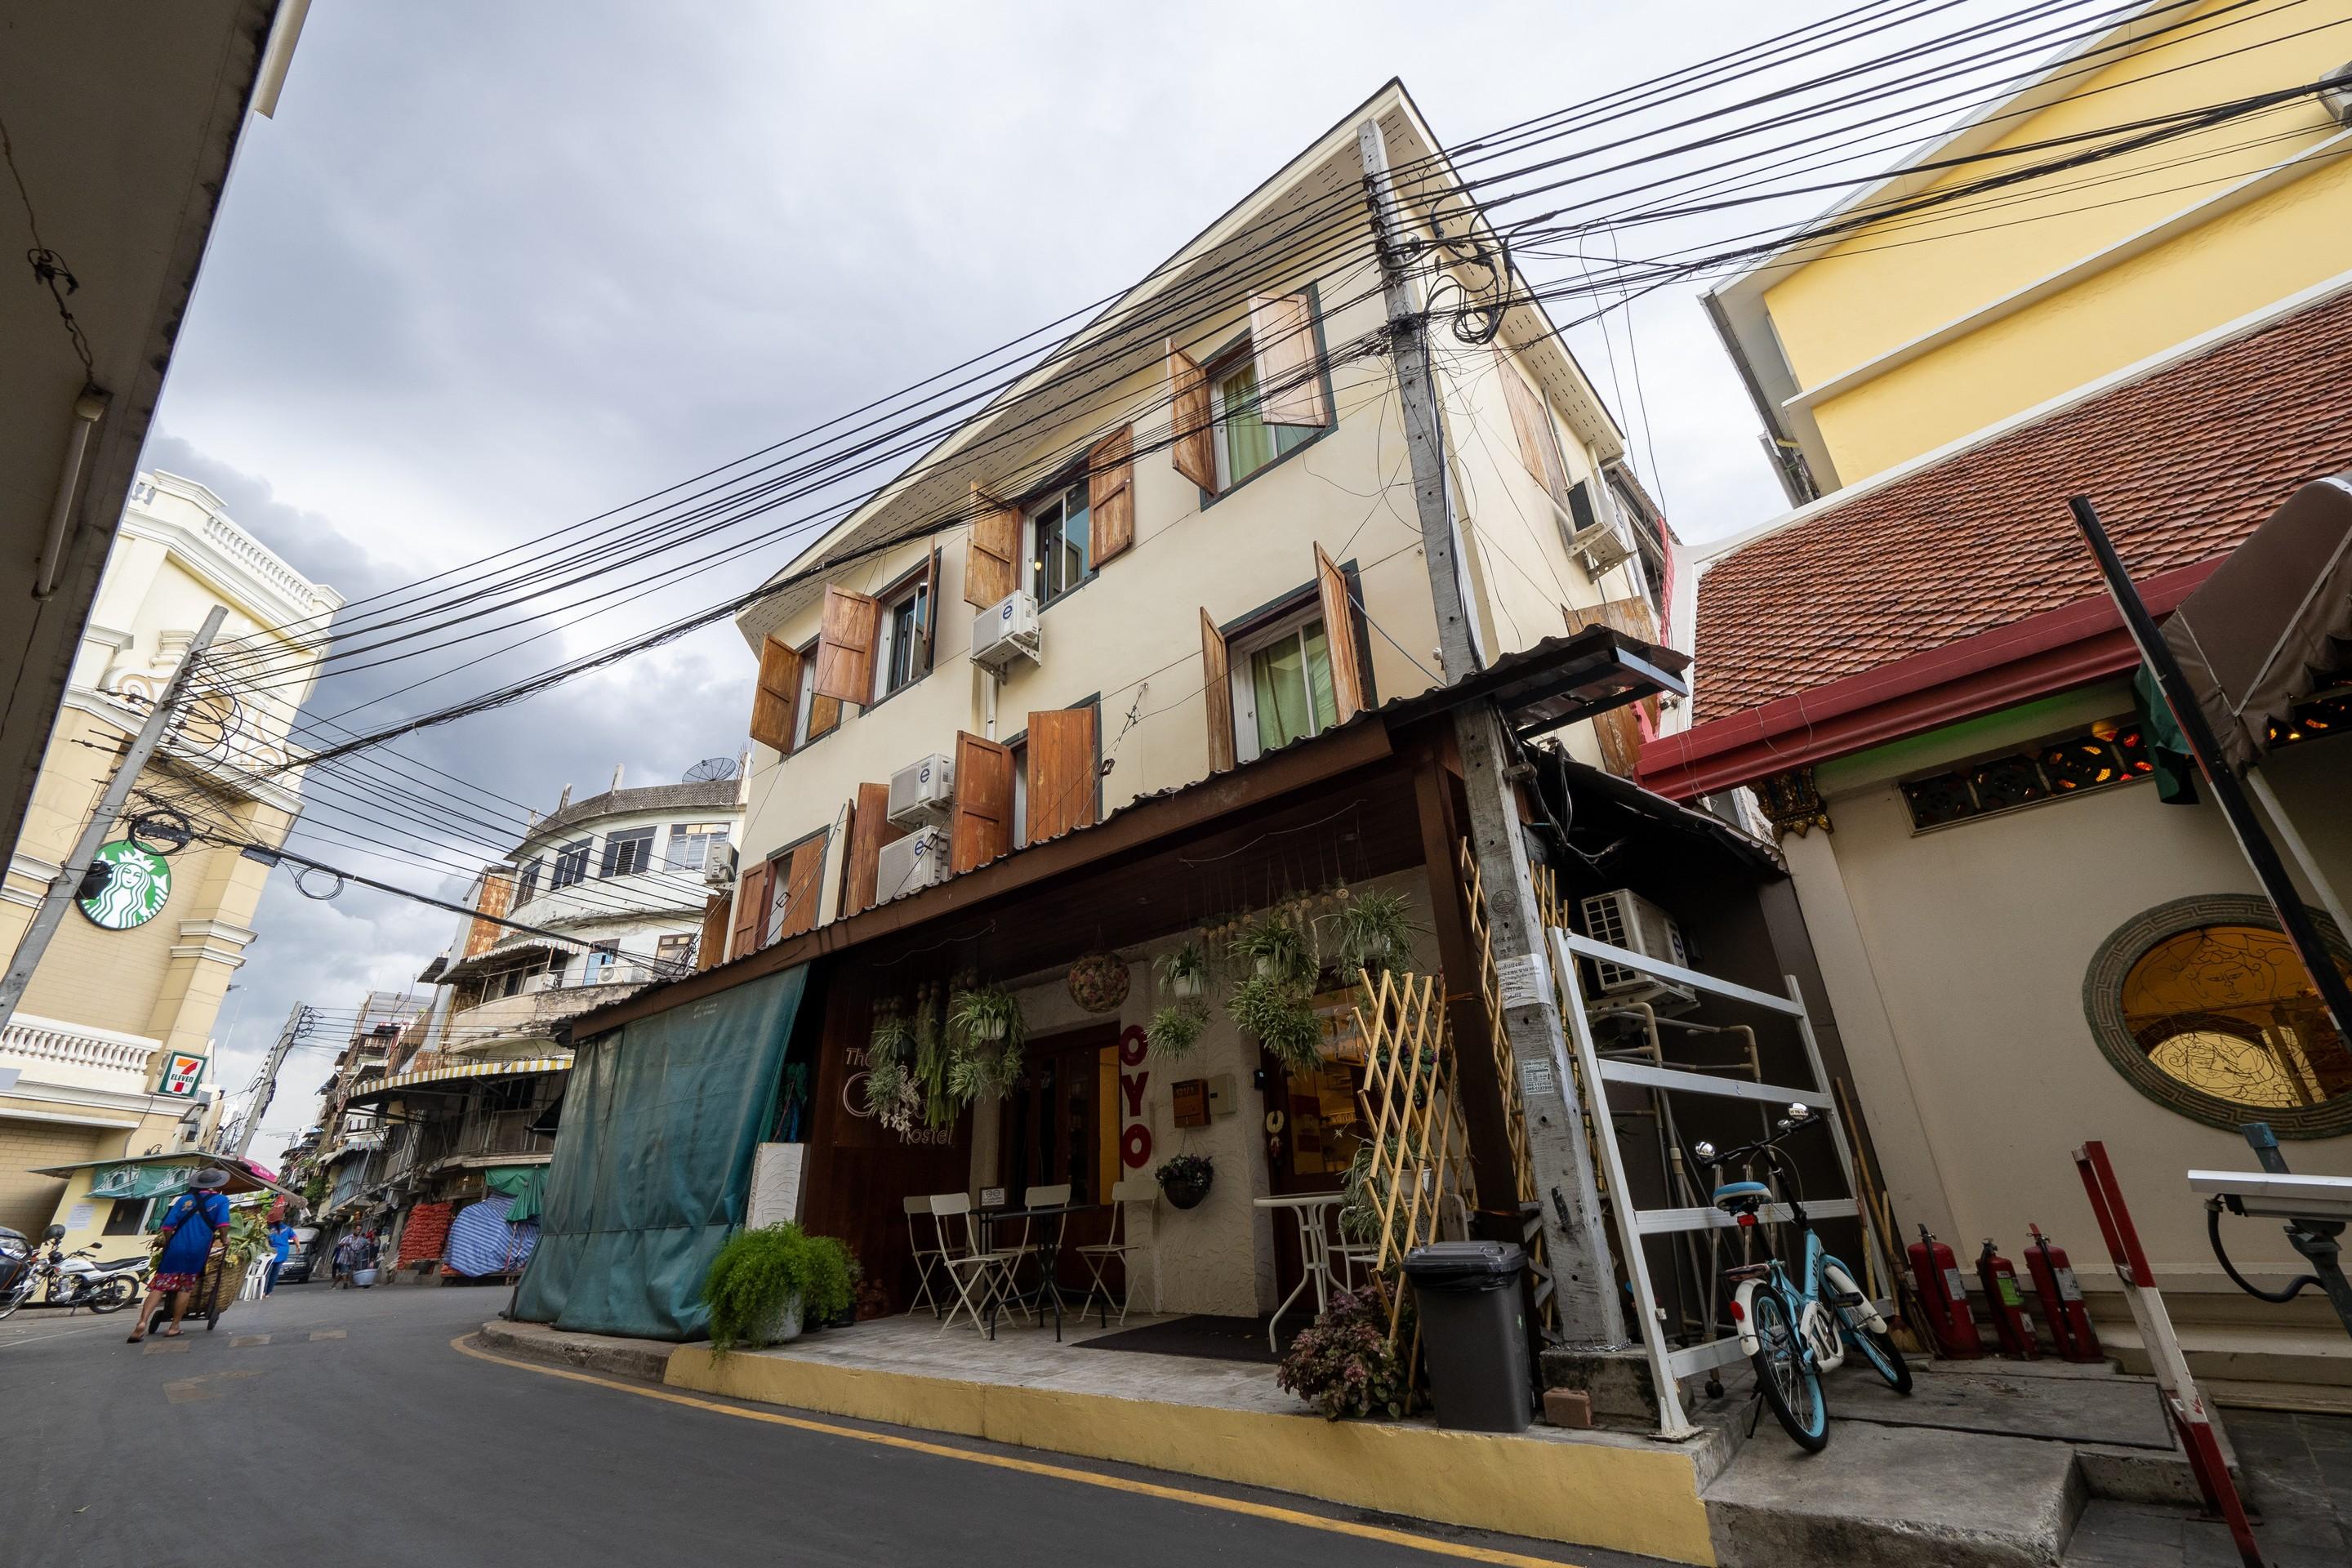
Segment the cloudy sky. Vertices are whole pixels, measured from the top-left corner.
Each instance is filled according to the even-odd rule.
[[[867,5],[350,4],[314,5],[276,119],[252,126],[227,195],[146,461],[215,488],[236,518],[307,573],[358,599],[606,510],[861,404],[1131,282],[1395,73],[1449,142],[1516,121],[1843,8],[1819,0],[1769,11],[1720,0],[1517,4]],[[751,660],[725,626],[526,703],[412,739],[404,754],[543,810],[565,784],[669,782],[696,759],[737,750],[749,700]],[[1651,296],[1608,345],[1589,327],[1572,340],[1685,538],[1745,529],[1780,510],[1743,396],[1687,286]],[[294,1001],[350,1009],[369,988],[403,987],[449,938],[453,916],[354,889],[331,903],[308,901],[274,876],[224,1038],[215,1080],[239,1089]],[[308,1118],[327,1056],[298,1056],[256,1146],[268,1159]],[[535,648],[541,664],[642,626],[622,605]],[[450,896],[455,875],[394,862],[376,872]],[[781,549],[704,584],[714,600],[781,560]],[[487,668],[451,678],[425,695],[459,697],[488,685]],[[310,851],[332,859],[334,819],[318,813]],[[391,689],[355,676],[337,706]]]

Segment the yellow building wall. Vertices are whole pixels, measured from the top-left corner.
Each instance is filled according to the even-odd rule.
[[[36,1174],[34,1168],[75,1163],[120,1151],[122,1130],[13,1119],[6,1114],[17,1103],[0,1096],[0,1226],[37,1238],[52,1219],[68,1185],[67,1179]]]
[[[2293,182],[2225,215],[2194,224],[2145,252],[1812,405],[1841,479],[1848,485],[2344,272],[2352,226],[2352,170],[2333,152],[2313,158]],[[1816,388],[2217,195],[2233,183],[2344,132],[2311,97],[2093,165],[1863,229],[1775,283],[1764,297],[1780,347],[1801,387]],[[2186,31],[2204,35],[2133,53],[2076,79],[2072,97],[2013,122],[1991,150],[2014,149],[2315,80],[2341,66],[2352,49],[2352,29],[2322,24],[2352,19],[2352,0],[2323,0],[2243,16],[2217,0]],[[2017,164],[1974,163],[1944,174],[1929,189],[1948,191]],[[2019,153],[2019,164],[2058,155],[2053,149]]]

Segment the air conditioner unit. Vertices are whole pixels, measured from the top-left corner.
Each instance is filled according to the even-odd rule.
[[[1671,914],[1630,889],[1620,889],[1583,898],[1580,908],[1586,935],[1591,940],[1681,967],[1688,967],[1687,949],[1678,925]],[[1697,998],[1690,987],[1668,983],[1646,972],[1607,961],[1591,958],[1588,962],[1598,996],[1615,1003],[1643,1002],[1656,1007],[1676,1008],[1696,1005]]]
[[[1019,659],[1039,660],[1041,642],[1037,604],[1030,594],[1017,590],[975,617],[971,657],[974,663],[1000,676]]]
[[[703,869],[704,880],[709,887],[723,889],[733,886],[738,873],[738,849],[732,843],[719,843],[709,847]]]
[[[1598,486],[1596,495],[1601,519],[1570,536],[1570,546],[1582,556],[1587,571],[1598,575],[1636,554],[1636,549],[1621,505],[1608,486]]]
[[[894,773],[888,784],[887,817],[893,825],[912,829],[943,821],[952,805],[954,792],[953,763],[949,757],[936,752]]]
[[[2339,124],[2352,128],[2352,61],[2347,61],[2323,81],[2319,95],[2323,106]]]
[[[882,903],[946,880],[950,877],[948,833],[940,827],[925,826],[883,847],[879,853],[877,883],[877,901]]]

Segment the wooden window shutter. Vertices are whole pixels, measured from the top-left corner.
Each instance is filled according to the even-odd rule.
[[[1345,724],[1367,707],[1365,680],[1359,658],[1355,612],[1344,574],[1318,544],[1315,548],[1316,573],[1336,700],[1338,722]]]
[[[888,788],[885,784],[863,783],[858,785],[852,810],[846,858],[846,882],[842,913],[845,917],[872,907],[877,902],[878,858],[883,847],[905,836],[905,830],[887,821]]]
[[[1212,773],[1232,770],[1237,764],[1228,647],[1226,641],[1204,606],[1200,610],[1209,763]]]
[[[505,915],[510,908],[514,888],[513,877],[504,873],[486,873],[478,895],[476,909],[478,915],[494,919],[478,919],[471,922],[463,957],[470,958],[488,951],[505,933],[505,928],[494,923],[495,918]]]
[[[937,630],[941,616],[940,601],[940,570],[941,558],[940,548],[935,544],[930,551],[924,580],[924,646],[923,668],[927,671],[935,667]]]
[[[1175,468],[1202,489],[1213,492],[1217,489],[1211,391],[1204,370],[1170,339],[1166,349],[1171,414],[1171,458]]]
[[[955,753],[955,800],[950,830],[950,868],[959,875],[1011,852],[1013,846],[1013,761],[1009,747],[960,731]]]
[[[793,747],[803,665],[800,653],[771,634],[763,642],[750,730],[753,741],[782,752],[789,752]]]
[[[779,941],[814,930],[821,901],[822,871],[831,835],[827,832],[808,839],[795,848],[782,864],[783,879],[782,903],[782,917],[774,939]]]
[[[879,619],[879,602],[873,597],[835,586],[827,586],[814,682],[816,693],[842,701],[866,704],[874,699],[874,652]]]
[[[1596,715],[1591,721],[1605,770],[1619,777],[1636,778],[1643,740],[1643,723],[1637,707],[1645,709],[1654,728],[1657,719],[1654,698],[1639,704],[1627,704]],[[1595,625],[1604,625],[1624,636],[1643,642],[1654,642],[1656,635],[1654,617],[1646,602],[1633,598],[1622,598],[1579,609],[1562,608],[1571,634]]]
[[[1498,342],[1494,351],[1510,418],[1524,466],[1557,501],[1566,505],[1567,490],[1563,460],[1558,449],[1556,430],[1538,394],[1530,386],[1509,353]]]
[[[739,878],[734,904],[733,940],[730,958],[742,957],[759,949],[769,901],[770,864],[763,862],[745,868]]]
[[[1130,548],[1134,541],[1134,503],[1132,483],[1133,429],[1131,424],[1095,445],[1088,453],[1091,563],[1097,566]]]
[[[1264,424],[1318,427],[1330,424],[1328,406],[1323,395],[1321,369],[1316,349],[1313,310],[1309,297],[1304,292],[1278,297],[1252,296],[1249,310],[1251,342],[1259,395],[1259,416]]]
[[[1088,707],[1031,712],[1028,717],[1027,745],[1029,764],[1027,825],[1028,841],[1034,845],[1094,823],[1097,765],[1096,754],[1096,709]]]
[[[696,966],[698,970],[711,968],[725,960],[730,927],[730,901],[724,893],[713,895],[707,900],[698,947]]]
[[[975,480],[971,489],[971,524],[968,542],[963,595],[967,603],[984,609],[997,605],[1018,586],[1016,562],[1020,550],[1021,515],[1018,508],[1002,503],[985,494]]]

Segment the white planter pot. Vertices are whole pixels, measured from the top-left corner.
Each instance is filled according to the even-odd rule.
[[[795,1292],[763,1321],[755,1325],[751,1339],[755,1344],[763,1346],[787,1342],[799,1337],[803,1331],[803,1297]]]
[[[1199,997],[1204,990],[1204,977],[1197,973],[1175,975],[1171,979],[1171,992],[1175,997],[1186,999]]]

